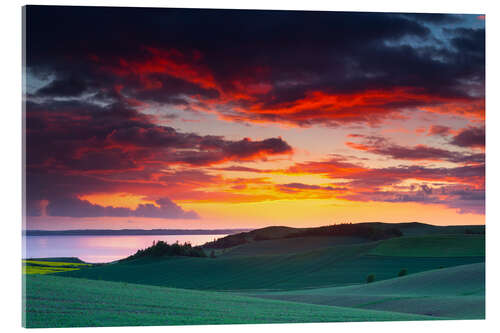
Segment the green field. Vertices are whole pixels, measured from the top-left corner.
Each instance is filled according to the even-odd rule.
[[[364,282],[368,274],[375,274],[378,280],[395,277],[402,268],[406,268],[411,273],[484,261],[484,256],[450,257],[425,257],[381,256],[369,254],[377,247],[390,240],[379,242],[369,242],[347,245],[340,245],[291,254],[271,255],[250,255],[248,250],[243,256],[223,255],[215,259],[183,257],[148,258],[100,266],[83,270],[60,273],[65,276],[102,280],[126,282],[178,288],[212,290],[271,289],[275,290],[308,288],[344,285]],[[259,242],[240,246],[254,248]],[[276,240],[276,247],[289,240]]]
[[[411,235],[376,241],[353,237],[319,237],[279,238],[290,231],[286,228],[277,228],[278,239],[253,241],[217,251],[217,258],[180,257],[147,257],[99,265],[87,265],[79,260],[49,259],[30,260],[24,264],[25,268],[46,270],[24,275],[26,283],[26,327],[206,324],[398,320],[447,319],[484,319],[485,280],[484,251],[484,234],[464,233],[465,228],[446,229],[425,225],[421,227],[426,231],[419,234],[418,225],[406,223],[403,227],[412,230]],[[375,274],[375,283],[365,283],[368,274]],[[274,229],[268,228],[262,232],[268,237]],[[408,275],[397,277],[402,268]],[[66,271],[54,272],[58,267]]]
[[[433,319],[432,317],[390,312],[327,306],[275,300],[268,300],[234,294],[166,288],[114,282],[88,280],[46,275],[26,276],[26,327],[51,327],[161,325],[204,324],[273,323],[311,322],[411,320]]]
[[[481,256],[485,256],[485,248],[484,235],[428,235],[430,236],[408,237],[403,237],[390,239],[382,242],[370,252],[370,254],[388,256],[415,257],[454,257]]]
[[[270,292],[253,295],[258,297],[300,302],[314,304],[329,305],[419,314],[433,316],[468,319],[484,318],[485,312],[485,263],[477,263],[427,271],[419,273],[372,283],[341,287],[325,288],[279,292]]]
[[[351,237],[312,237],[308,238],[304,237],[294,238],[274,240],[266,240],[233,247],[222,251],[217,251],[217,254],[226,258],[238,256],[249,256],[272,255],[287,255],[309,251],[340,245],[347,245],[367,242],[364,239]]]

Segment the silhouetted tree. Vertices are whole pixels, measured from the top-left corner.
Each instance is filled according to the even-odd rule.
[[[173,256],[181,256],[202,257],[206,257],[205,253],[201,247],[192,247],[190,243],[185,243],[181,245],[177,242],[171,245],[163,241],[153,242],[153,245],[145,249],[138,250],[135,254],[128,257],[122,260],[127,260],[139,258],[144,257],[150,257]]]

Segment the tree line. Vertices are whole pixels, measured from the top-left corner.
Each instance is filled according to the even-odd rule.
[[[140,249],[134,254],[122,260],[128,260],[146,257],[178,256],[201,257],[208,257],[200,246],[192,247],[190,243],[179,244],[178,242],[172,244],[162,241],[157,242],[153,241],[153,245],[145,249]]]

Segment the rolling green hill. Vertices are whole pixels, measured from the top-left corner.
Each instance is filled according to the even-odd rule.
[[[26,275],[26,294],[23,300],[26,305],[25,327],[53,327],[163,325],[202,324],[275,323],[352,321],[425,320],[433,317],[388,312],[317,305],[275,300],[268,300],[231,294],[166,288],[123,283],[70,278],[51,275]]]
[[[378,280],[389,279],[396,276],[402,268],[406,268],[410,274],[442,267],[448,267],[485,261],[483,256],[451,257],[413,257],[370,255],[371,251],[389,240],[378,242],[369,242],[347,245],[340,245],[292,254],[268,255],[250,255],[253,251],[260,252],[257,247],[247,248],[247,255],[243,256],[221,256],[215,259],[205,258],[172,257],[158,258],[144,258],[94,267],[78,271],[59,273],[64,276],[79,277],[100,280],[119,281],[177,288],[215,290],[266,289],[276,290],[312,288],[360,283],[364,282],[368,274],[374,273]],[[276,248],[285,240],[274,240]]]
[[[204,244],[202,247],[209,249],[224,249],[255,242],[260,242],[268,240],[274,240],[294,238],[311,238],[326,237],[333,238],[340,237],[359,238],[372,241],[402,236],[402,232],[395,227],[387,224],[365,223],[356,224],[348,223],[338,224],[318,227],[304,228],[296,228],[277,226],[273,226],[246,232],[229,235]]]
[[[24,275],[26,283],[26,326],[31,327],[208,324],[346,321],[445,319],[482,319],[485,313],[484,228],[456,227],[439,227],[416,223],[398,224],[403,234],[394,232],[393,225],[375,223],[372,228],[350,229],[346,231],[370,231],[362,237],[339,235],[331,227],[302,229],[275,227],[261,229],[226,239],[220,244],[225,246],[234,241],[234,246],[215,248],[217,258],[156,255],[143,250],[144,255],[101,265],[79,265],[77,258],[72,265],[82,269],[67,267],[70,263],[57,258],[28,265],[33,269],[43,268],[46,275]],[[368,274],[375,274],[375,282],[366,284]],[[401,269],[407,269],[408,276],[397,277]],[[391,238],[373,241],[372,235]],[[66,271],[58,272],[51,266],[62,266]],[[388,232],[371,231],[387,228]]]
[[[379,245],[369,252],[369,254],[387,256],[412,257],[454,257],[481,256],[485,255],[485,235],[459,234],[457,235],[432,235],[394,238],[381,242]]]
[[[468,233],[483,234],[485,233],[485,225],[473,225],[439,226],[424,223],[416,222],[394,223],[370,222],[364,222],[360,225],[370,225],[374,227],[382,229],[394,227],[398,229],[402,232],[404,236],[438,235],[455,234],[464,234]]]
[[[340,245],[344,245],[357,244],[367,242],[365,239],[352,237],[302,237],[298,238],[290,238],[271,240],[265,240],[241,245],[226,249],[217,251],[218,255],[226,258],[238,256],[250,256],[273,255],[282,255],[299,253]]]
[[[315,304],[342,306],[409,313],[458,318],[480,319],[484,318],[485,312],[484,298],[485,294],[485,263],[478,263],[442,269],[438,269],[372,283],[345,287],[325,288],[279,292],[271,292],[255,295],[259,297]]]
[[[460,235],[469,234],[484,235],[485,231],[485,225],[463,226],[437,226],[418,222],[400,223],[365,222],[361,223],[344,223],[318,227],[300,228],[296,228],[281,226],[272,226],[241,233],[232,234],[207,243],[202,246],[208,249],[226,249],[251,243],[272,240],[295,238],[312,238],[327,237],[331,238],[340,237],[347,237],[363,239],[366,241],[373,240],[371,241],[403,236],[444,235]]]
[[[305,291],[281,292],[280,294],[294,293],[329,295],[333,294],[386,295],[403,295],[407,296],[438,295],[448,295],[448,296],[484,294],[485,276],[485,263],[476,263],[474,264],[463,265],[440,269],[436,269],[367,284],[368,283],[343,287],[325,288],[312,289]]]

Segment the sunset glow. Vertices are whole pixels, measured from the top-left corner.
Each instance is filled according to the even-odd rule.
[[[26,126],[27,229],[251,228],[271,225],[312,226],[361,221],[400,222],[416,221],[440,225],[484,224],[485,175],[484,16],[468,15],[369,13],[274,12],[171,9],[102,9],[61,7],[48,10],[41,5],[28,11],[30,47],[27,57]]]

